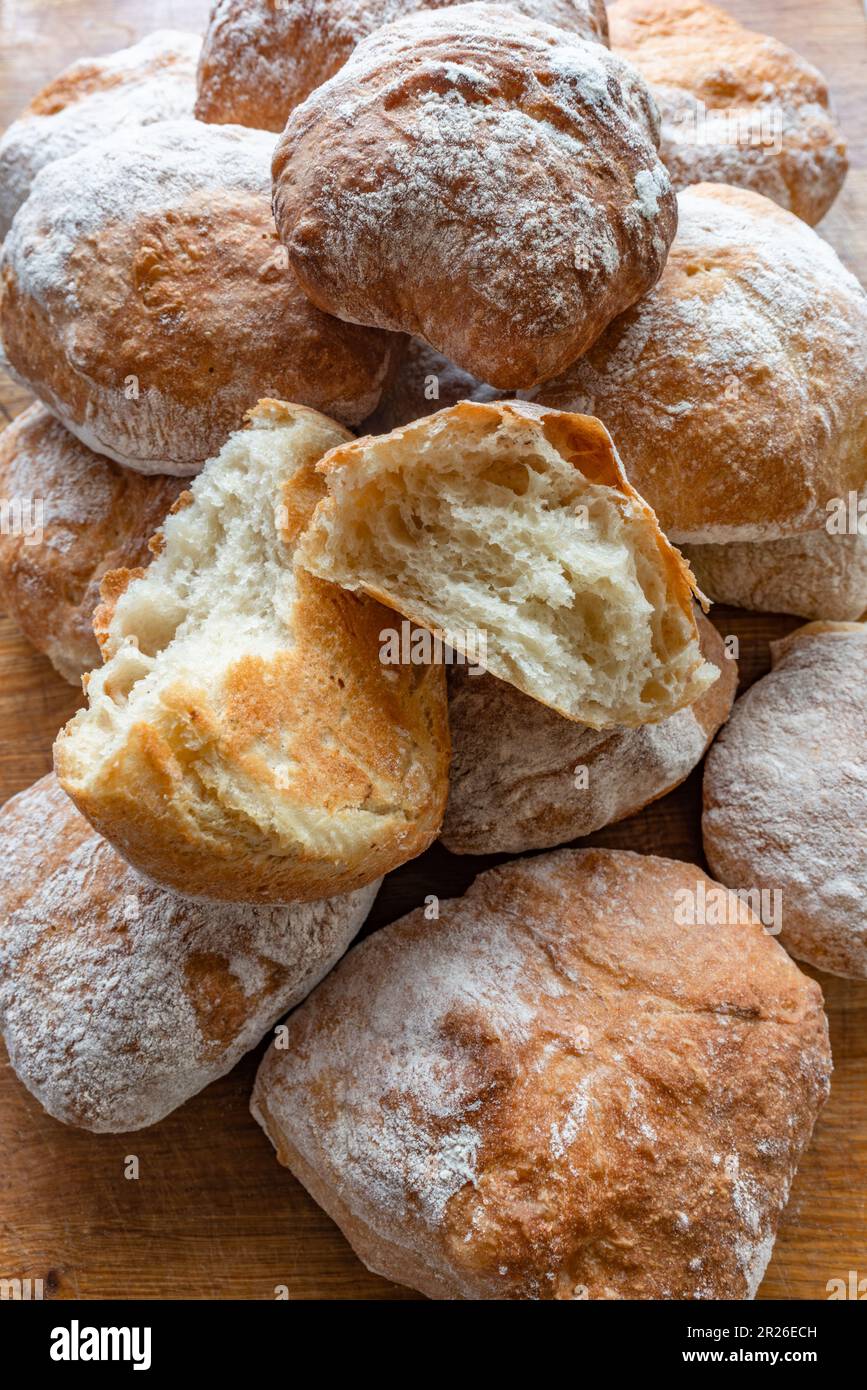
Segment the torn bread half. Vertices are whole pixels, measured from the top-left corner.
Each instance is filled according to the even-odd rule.
[[[692,600],[696,590],[689,566],[663,536],[652,510],[629,484],[608,431],[594,418],[510,401],[460,404],[376,438],[368,437],[335,447],[318,465],[329,488],[299,544],[298,561],[313,575],[368,594],[440,634],[458,653],[483,652],[488,671],[566,716],[596,728],[657,722],[695,700],[718,676],[701,654]]]
[[[314,465],[329,448],[351,438],[343,428],[309,408],[263,400],[181,497],[154,544],[155,557],[146,570],[112,572],[103,584],[104,603],[95,620],[105,664],[85,679],[88,703],[60,733],[54,749],[59,780],[86,817],[135,867],[158,882],[192,896],[257,904],[307,900],[355,890],[424,850],[438,832],[447,793],[448,739],[444,670],[431,665],[383,665],[379,633],[392,616],[373,601],[295,569],[295,544],[325,489]]]

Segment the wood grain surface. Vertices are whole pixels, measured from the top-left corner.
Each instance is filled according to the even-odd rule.
[[[43,1113],[0,1054],[0,1277],[41,1278],[47,1296],[59,1298],[413,1299],[418,1295],[368,1274],[333,1224],[274,1160],[272,1148],[248,1113],[248,1099],[260,1050],[156,1127],[127,1136],[96,1136],[64,1127]],[[832,1095],[799,1171],[760,1298],[824,1299],[828,1279],[867,1272],[867,986],[812,973],[825,989],[835,1061]],[[849,142],[853,166],[845,190],[820,229],[850,267],[867,283],[867,26],[858,0],[729,0],[727,8],[745,22],[787,41],[825,71]],[[158,26],[201,30],[208,8],[204,0],[0,0],[0,126],[5,125],[41,85],[72,59],[118,49]],[[0,618],[0,803],[50,769],[52,737],[81,700],[21,638],[8,618]],[[627,822],[595,834],[588,842],[664,854],[703,864],[699,826],[700,770],[682,788]],[[388,878],[366,930],[393,920],[433,891],[445,897],[462,891],[487,860],[457,858],[438,847]],[[799,625],[795,619],[717,609],[712,616],[722,632],[739,636],[742,686],[768,670],[768,641]],[[27,394],[0,375],[0,409],[11,418],[27,403]],[[131,1155],[138,1159],[138,1178],[125,1177]]]

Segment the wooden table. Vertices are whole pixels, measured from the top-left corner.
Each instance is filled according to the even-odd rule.
[[[293,1299],[410,1299],[418,1296],[367,1273],[337,1229],[276,1161],[270,1145],[248,1114],[247,1103],[260,1050],[156,1127],[127,1136],[97,1136],[66,1128],[45,1115],[5,1063],[0,1069],[0,1277],[42,1278],[47,1296],[62,1298],[275,1298],[282,1289]],[[799,1172],[760,1298],[825,1298],[828,1279],[867,1271],[867,986],[817,975],[826,993],[836,1067],[831,1096]],[[729,0],[728,8],[746,22],[790,43],[825,70],[850,146],[853,166],[846,188],[821,229],[847,263],[867,284],[867,117],[864,74],[867,70],[867,26],[858,0]],[[13,5],[0,2],[0,127],[9,120],[40,85],[75,57],[111,51],[158,27],[201,29],[208,8],[204,0],[17,0]],[[0,617],[0,802],[48,771],[53,735],[80,699]],[[700,772],[682,788],[633,819],[590,837],[594,843],[651,851],[702,863],[698,816]],[[454,858],[437,847],[390,877],[375,906],[370,928],[391,921],[430,893],[459,894],[487,861]],[[768,668],[767,640],[797,626],[797,620],[717,609],[713,616],[722,632],[740,636],[742,683],[748,684]],[[27,403],[26,394],[0,377],[0,405],[11,417]],[[139,1180],[123,1177],[128,1155],[139,1157]]]

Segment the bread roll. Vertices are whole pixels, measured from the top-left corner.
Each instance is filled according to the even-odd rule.
[[[376,411],[362,425],[363,432],[373,434],[385,433],[464,400],[485,402],[502,398],[503,393],[477,380],[419,339],[409,339],[391,382],[385,390]]]
[[[679,231],[660,282],[647,297],[613,324],[589,353],[559,378],[531,394],[547,406],[595,413],[612,433],[631,482],[654,508],[664,531],[676,543],[766,542],[825,527],[827,502],[867,484],[867,295],[830,246],[800,220],[753,192],[706,183],[679,194]]]
[[[128,48],[96,58],[80,59],[66,68],[34,97],[18,118],[0,135],[0,242],[5,236],[16,212],[27,197],[36,174],[46,164],[70,154],[122,127],[133,133],[136,128],[156,122],[192,116],[195,97],[195,76],[201,41],[197,35],[171,30],[158,30]]]
[[[273,156],[274,208],[278,229],[300,283],[317,306],[348,320],[419,335],[476,378],[510,391],[551,377],[589,347],[612,318],[637,300],[658,280],[676,227],[676,206],[667,175],[657,156],[657,115],[646,86],[635,70],[595,44],[497,6],[474,4],[415,14],[378,30],[359,45],[340,72],[293,111]]]
[[[449,6],[450,0],[321,0],[216,0],[211,9],[198,72],[197,118],[206,122],[235,123],[281,132],[292,109],[339,70],[359,41],[387,22],[422,8],[433,9]],[[513,0],[511,8],[528,16],[538,18],[584,37],[607,43],[607,22],[603,0]]]
[[[332,451],[319,467],[330,489],[299,546],[299,562],[313,574],[375,597],[413,621],[439,632],[453,649],[485,664],[492,673],[569,718],[599,728],[659,721],[696,699],[718,675],[701,657],[693,613],[691,572],[660,532],[652,512],[627,482],[611,439],[598,421],[511,402],[484,404],[466,402],[385,436],[363,439]]]
[[[677,786],[696,766],[730,711],[737,685],[737,663],[727,658],[721,637],[706,617],[698,616],[702,654],[720,670],[721,677],[692,705],[656,724],[600,732],[567,719],[490,674],[473,674],[464,666],[450,671],[449,721],[452,744],[449,798],[440,839],[455,854],[517,853],[559,845],[631,815]]]
[[[695,865],[615,851],[567,850],[503,865],[479,876],[464,898],[441,903],[439,921],[419,909],[363,941],[290,1019],[287,1049],[268,1051],[257,1076],[251,1107],[279,1156],[338,1225],[368,1268],[439,1299],[752,1299],[763,1276],[794,1173],[828,1089],[831,1061],[821,993],[752,918],[737,918],[732,894],[730,924],[683,926],[678,904],[716,888]]]
[[[265,904],[307,900],[353,891],[425,849],[439,831],[447,790],[448,736],[444,669],[434,666],[387,667],[379,660],[379,633],[392,616],[375,604],[297,571],[293,565],[297,538],[325,489],[313,467],[326,448],[350,436],[341,427],[303,407],[263,401],[251,414],[249,428],[234,435],[194,482],[185,502],[165,523],[156,557],[146,571],[120,571],[107,576],[96,624],[106,664],[85,679],[89,703],[61,732],[54,749],[59,780],[91,823],[137,868],[159,883],[195,897]]]
[[[122,131],[44,168],[2,249],[0,324],[11,368],[84,444],[120,463],[146,473],[195,474],[260,396],[278,396],[322,409],[351,425],[359,422],[374,410],[387,375],[395,340],[382,333],[337,322],[314,308],[296,285],[275,232],[270,209],[268,170],[274,137],[266,133],[187,121]]]
[[[705,768],[703,832],[705,851],[713,872],[726,884],[780,892],[782,911],[782,942],[794,956],[832,974],[867,978],[867,627],[861,624],[816,622],[771,645],[773,670],[737,701],[730,722],[711,751]]]
[[[685,546],[682,550],[695,572],[700,587],[713,601],[753,610],[794,614],[809,619],[856,620],[867,612],[867,535],[859,532],[836,534],[823,529],[788,538],[764,543],[746,542],[725,545]]]
[[[813,225],[824,216],[842,186],[848,167],[845,139],[830,114],[828,88],[822,73],[776,39],[751,31],[720,9],[691,0],[619,0],[609,8],[613,50],[636,65],[651,85],[661,116],[662,134],[660,152],[678,190],[703,181],[743,186],[770,198]]]
[[[0,890],[0,1022],[12,1065],[24,1085],[57,1120],[99,1132],[135,1130],[154,1123],[230,1069],[287,1010],[303,999],[338,959],[361,926],[376,894],[378,883],[330,900],[270,908],[199,904],[160,889],[137,875],[88,825],[50,775],[6,804],[0,812],[0,851],[12,870]]]
[[[92,624],[102,578],[108,570],[140,566],[149,559],[148,543],[184,486],[183,480],[156,475],[145,477],[92,452],[64,428],[43,405],[35,403],[0,434],[0,497],[16,500],[29,519],[28,530],[9,528],[0,532],[0,601],[30,642],[50,659],[58,673],[73,685],[101,659]]]

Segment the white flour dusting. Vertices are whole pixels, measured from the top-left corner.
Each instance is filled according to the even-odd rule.
[[[0,137],[0,242],[18,209],[24,201],[40,168],[114,132],[193,115],[196,65],[201,44],[196,35],[160,29],[129,48],[102,57],[77,61],[63,73],[61,90],[42,99],[38,98]]]
[[[152,1124],[230,1068],[276,1021],[317,983],[344,950],[366,916],[379,884],[339,898],[272,909],[197,903],[163,890],[138,877],[81,817],[53,778],[46,778],[5,806],[0,817],[0,858],[4,864],[0,1020],[13,1068],[51,1115],[99,1131],[129,1130]]]
[[[415,1286],[443,1297],[571,1297],[585,1284],[593,1297],[753,1297],[794,1168],[826,1089],[829,1061],[817,992],[758,926],[671,929],[675,893],[693,867],[612,851],[561,851],[508,864],[480,876],[464,898],[441,904],[438,921],[417,912],[367,938],[289,1021],[290,1047],[268,1053],[259,1074],[252,1107],[291,1167],[293,1150],[340,1205],[337,1214],[365,1259],[389,1275],[389,1251],[400,1250],[411,1262]]]

